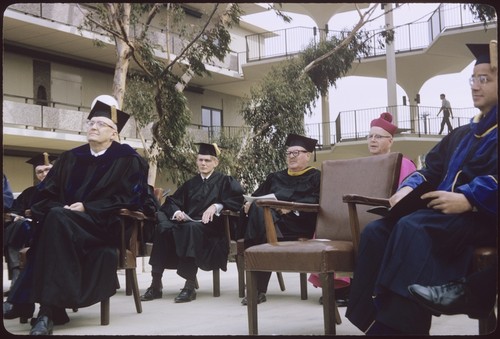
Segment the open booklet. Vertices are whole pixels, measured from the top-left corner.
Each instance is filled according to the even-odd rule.
[[[274,193],[270,193],[272,194],[268,194],[260,196],[243,195],[244,199],[249,202],[252,203],[256,200],[277,200],[277,199]]]
[[[420,197],[425,193],[435,190],[429,182],[425,181],[418,186],[403,198],[395,205],[391,208],[383,206],[379,206],[366,210],[371,213],[372,213],[397,220],[398,219],[417,210],[427,208],[427,205],[430,199],[421,199]]]

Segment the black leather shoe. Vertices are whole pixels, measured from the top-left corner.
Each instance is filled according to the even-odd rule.
[[[150,287],[146,290],[145,294],[141,295],[141,301],[148,301],[156,299],[161,299],[162,297],[162,290],[160,289],[155,289],[151,287]]]
[[[28,319],[32,317],[34,312],[35,307],[34,304],[12,304],[4,301],[3,306],[3,319],[13,319],[20,318],[20,323],[27,323]]]
[[[175,303],[178,303],[189,302],[196,299],[196,293],[195,289],[183,288],[177,297],[174,299]]]
[[[466,314],[471,318],[480,319],[487,318],[491,310],[484,310],[477,306],[477,304],[472,296],[465,283],[465,279],[462,279],[439,286],[424,286],[416,284],[410,285],[408,289],[410,293],[418,303],[430,310],[436,316],[443,314],[447,315]]]
[[[52,335],[53,331],[53,323],[51,319],[49,317],[45,316],[40,316],[38,317],[37,317],[35,325],[31,328],[30,335]]]
[[[258,293],[257,304],[260,304],[267,301],[266,294],[262,292],[260,292]],[[246,306],[248,304],[247,297],[244,297],[241,302],[242,305]]]
[[[69,316],[64,308],[54,308],[53,311],[53,324],[54,326],[59,325],[63,325],[69,322],[70,320]],[[38,319],[39,318],[32,318],[29,325],[33,326],[35,325]]]

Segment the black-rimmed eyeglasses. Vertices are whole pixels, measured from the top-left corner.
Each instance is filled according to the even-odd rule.
[[[300,153],[308,153],[308,151],[298,150],[294,151],[289,151],[285,152],[285,154],[287,157],[291,157],[293,158],[297,157]]]

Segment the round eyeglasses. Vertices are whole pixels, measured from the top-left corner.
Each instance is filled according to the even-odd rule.
[[[113,129],[115,128],[106,123],[102,121],[95,121],[89,120],[91,121],[87,121],[86,124],[89,128],[96,126],[96,128],[100,129],[104,127],[108,127]]]
[[[485,84],[489,82],[488,77],[485,75],[481,75],[477,76],[472,76],[469,78],[469,82],[470,86],[473,86],[475,84],[485,85]]]
[[[371,134],[367,135],[367,137],[368,140],[372,139],[379,140],[385,138],[391,138],[391,136],[385,136],[377,134]]]

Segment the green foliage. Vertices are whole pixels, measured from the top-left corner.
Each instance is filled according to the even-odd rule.
[[[367,55],[368,51],[368,46],[362,41],[366,36],[364,32],[360,32],[345,46],[339,49],[331,56],[323,60],[315,67],[308,72],[309,76],[314,83],[317,89],[322,95],[326,95],[330,86],[335,86],[337,80],[343,77],[349,70],[352,66],[352,63],[361,55]],[[312,44],[300,54],[306,65],[336,48],[341,43],[345,40],[345,36],[338,37],[334,36],[328,40],[322,41],[317,44]]]
[[[489,20],[490,21],[496,20],[497,16],[496,9],[490,5],[474,3],[475,4],[464,4],[463,7],[466,8],[468,7],[476,18],[483,22],[485,29],[487,28]]]

